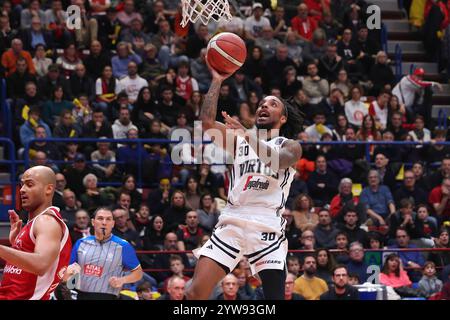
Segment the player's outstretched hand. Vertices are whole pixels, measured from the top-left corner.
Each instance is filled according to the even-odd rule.
[[[222,74],[218,72],[213,68],[211,66],[208,61],[207,56],[205,59],[206,65],[207,63],[208,68],[211,73],[213,80],[218,80],[222,82],[223,81],[230,77],[233,74]]]
[[[112,277],[109,279],[109,283],[111,287],[116,288],[120,288],[122,287],[124,283],[123,278],[116,277]]]
[[[10,231],[9,240],[12,246],[14,244],[15,240],[19,233],[21,229],[22,225],[22,221],[18,215],[14,210],[8,210],[10,223]]]
[[[227,112],[223,111],[222,110],[222,115],[224,119],[227,129],[242,130],[246,131],[246,128],[236,119],[227,114]]]

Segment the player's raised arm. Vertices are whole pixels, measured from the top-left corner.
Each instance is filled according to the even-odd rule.
[[[1,245],[0,248],[0,257],[9,263],[30,273],[40,276],[44,275],[49,269],[52,264],[56,261],[59,254],[62,234],[62,229],[60,224],[54,217],[44,214],[38,217],[37,217],[34,225],[35,249],[33,253],[21,251]]]
[[[204,132],[211,129],[215,129],[219,130],[223,139],[222,141],[216,141],[220,146],[225,147],[226,133],[226,126],[222,123],[216,121],[217,107],[220,90],[222,84],[224,80],[231,76],[231,74],[224,75],[220,74],[210,66],[206,58],[206,62],[210,71],[212,75],[212,81],[209,89],[207,93],[204,98],[199,117],[202,123],[202,128]]]

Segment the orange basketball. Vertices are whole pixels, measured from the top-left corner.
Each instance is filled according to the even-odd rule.
[[[226,32],[216,34],[209,42],[207,48],[207,54],[206,58],[213,69],[222,74],[232,74],[244,64],[247,53],[246,47],[244,41],[238,36],[232,33]]]

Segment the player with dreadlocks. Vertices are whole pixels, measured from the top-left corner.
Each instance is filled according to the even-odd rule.
[[[243,257],[247,257],[253,274],[258,274],[261,279],[265,298],[270,300],[275,299],[280,300],[284,299],[284,294],[286,271],[287,240],[285,234],[286,221],[282,216],[295,172],[293,166],[300,158],[302,153],[300,144],[292,139],[300,130],[303,120],[294,108],[275,96],[267,96],[260,102],[256,112],[256,130],[245,131],[241,123],[222,111],[225,123],[216,122],[217,104],[221,84],[229,75],[223,75],[209,67],[212,77],[212,83],[202,105],[200,117],[204,131],[212,131],[219,134],[211,136],[215,144],[234,155],[227,204],[220,216],[212,237],[194,254],[199,258],[191,285],[187,289],[187,299],[208,299],[215,285],[227,274],[232,271]]]

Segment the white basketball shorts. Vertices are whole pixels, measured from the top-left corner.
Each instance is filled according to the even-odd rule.
[[[234,269],[244,256],[248,258],[252,274],[255,274],[264,269],[276,269],[283,270],[285,267],[288,244],[285,233],[286,220],[271,210],[269,215],[266,208],[254,208],[236,209],[230,210],[227,206],[222,213],[211,237],[200,249],[194,250],[194,255],[198,258],[201,256],[206,256],[229,268],[230,272]],[[259,214],[259,211],[265,211],[265,214]]]

